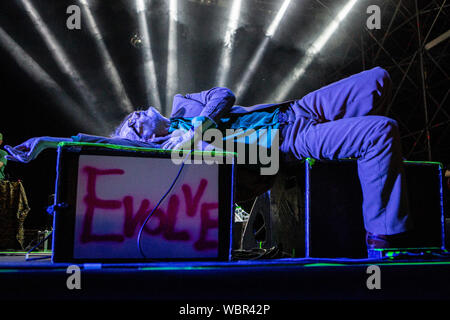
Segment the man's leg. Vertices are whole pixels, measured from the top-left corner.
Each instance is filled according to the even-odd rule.
[[[313,119],[319,122],[323,122],[336,120],[344,118],[371,115],[384,115],[384,110],[389,102],[391,97],[392,85],[390,77],[386,70],[378,67],[351,76],[312,92],[305,96],[301,99],[296,101],[292,107],[297,116],[300,116]]]
[[[395,121],[389,118],[381,116],[365,116],[348,118],[322,123],[316,123],[305,129],[292,134],[291,150],[297,158],[311,157],[317,159],[339,159],[352,157],[358,159],[358,172],[361,184],[363,196],[363,213],[366,230],[374,234],[391,235],[407,231],[409,227],[407,201],[402,163],[401,144],[397,125]]]

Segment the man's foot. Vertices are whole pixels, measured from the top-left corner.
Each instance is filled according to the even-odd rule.
[[[391,235],[386,235],[374,234],[370,232],[366,232],[366,239],[367,249],[372,249],[395,248],[403,248],[411,246],[411,235],[409,232],[405,232],[397,234]]]

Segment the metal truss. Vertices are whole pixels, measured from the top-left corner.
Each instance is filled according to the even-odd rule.
[[[363,27],[358,35],[347,35],[346,47],[342,52],[342,60],[332,76],[337,79],[341,78],[346,71],[362,63],[362,69],[368,69],[375,66],[382,66],[390,73],[394,83],[392,100],[385,114],[397,120],[401,128],[403,153],[407,159],[437,161],[450,165],[450,105],[449,101],[450,81],[450,61],[449,57],[450,35],[450,1],[442,0],[421,1],[417,0],[381,0],[373,2],[381,9],[382,24],[381,29],[369,30],[364,21],[368,16],[360,16]],[[320,0],[316,1],[323,4]]]

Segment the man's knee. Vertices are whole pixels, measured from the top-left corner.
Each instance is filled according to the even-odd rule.
[[[387,138],[388,137],[392,139],[397,140],[399,139],[399,127],[397,121],[391,118],[383,116],[373,116],[374,124],[374,135],[379,137],[383,137]]]
[[[374,155],[385,154],[390,153],[401,154],[401,144],[398,123],[393,119],[383,116],[367,116],[367,122],[363,124],[364,127],[367,133],[364,137],[366,152],[373,156]]]
[[[390,131],[394,130],[397,131],[399,127],[397,121],[391,118],[387,117],[382,117],[384,118],[383,120],[385,124],[385,125]]]
[[[371,70],[371,71],[373,75],[374,79],[376,79],[377,83],[378,83],[384,88],[388,88],[389,90],[392,86],[392,81],[390,76],[388,72],[384,69],[380,67],[376,67]]]
[[[383,116],[368,116],[368,118],[370,117],[376,126],[380,128],[385,128],[388,130],[398,130],[398,122],[395,120],[389,117]]]

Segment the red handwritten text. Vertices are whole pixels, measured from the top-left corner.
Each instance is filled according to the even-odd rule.
[[[107,200],[98,198],[96,191],[96,186],[97,178],[101,176],[108,176],[121,175],[125,174],[124,170],[118,169],[100,169],[89,166],[85,166],[82,171],[87,175],[87,183],[86,194],[83,199],[86,206],[85,214],[82,226],[81,237],[81,243],[98,242],[123,242],[128,238],[132,238],[136,236],[138,228],[140,228],[149,214],[153,209],[149,199],[142,200],[139,207],[135,209],[133,205],[134,201],[133,196],[129,195],[124,196],[122,200],[107,199]],[[187,184],[183,184],[181,188],[183,195],[187,216],[193,218],[199,213],[200,230],[196,240],[193,243],[194,248],[199,251],[214,249],[218,247],[218,240],[212,240],[207,237],[209,229],[218,229],[218,220],[211,218],[211,211],[218,209],[218,202],[201,202],[202,197],[206,189],[208,181],[202,178],[197,188],[193,193],[191,186]],[[151,221],[158,220],[157,224],[153,223],[151,228],[147,223],[144,229],[145,233],[152,236],[160,236],[169,241],[193,241],[194,239],[188,230],[181,230],[176,226],[179,220],[180,208],[180,197],[175,194],[170,196],[166,210],[160,207],[155,210],[151,217]],[[116,210],[123,208],[125,216],[122,233],[100,234],[95,234],[93,231],[94,214],[96,209]]]

